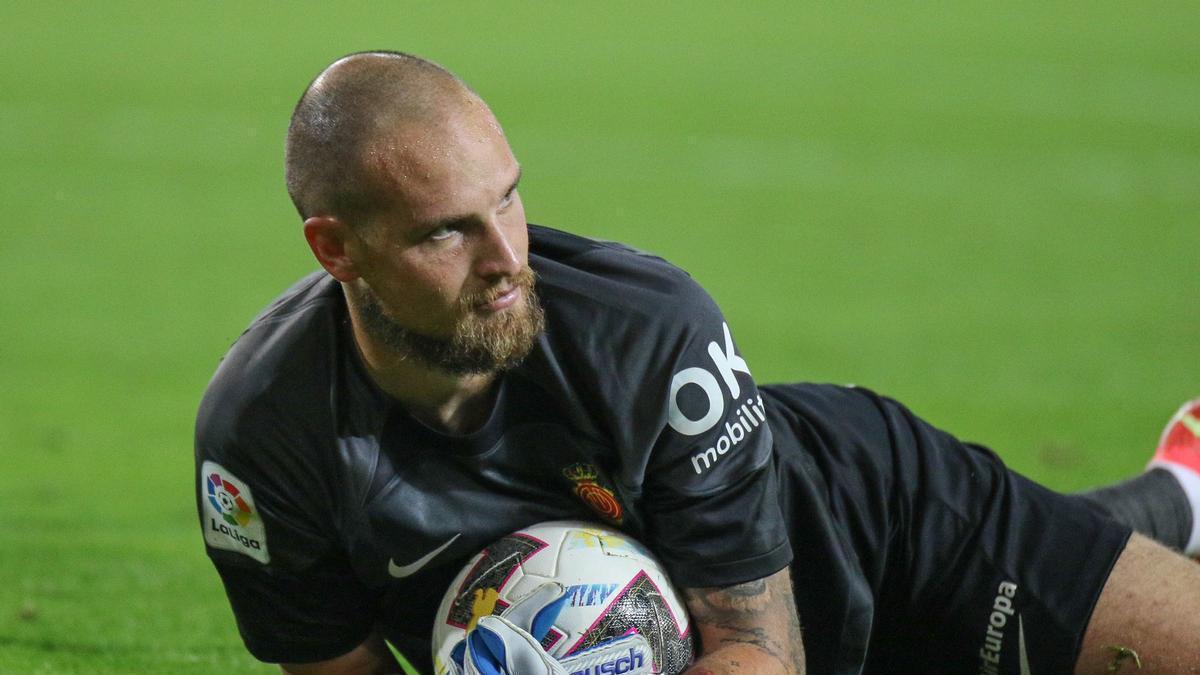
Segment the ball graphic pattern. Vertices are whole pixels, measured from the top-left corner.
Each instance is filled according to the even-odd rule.
[[[633,632],[643,635],[650,645],[654,673],[681,673],[694,658],[689,620],[683,603],[654,556],[639,542],[611,527],[578,521],[553,521],[528,527],[501,538],[472,558],[447,589],[435,620],[432,645],[436,673],[446,673],[451,651],[482,616],[501,613],[515,601],[544,583],[555,581],[566,587],[567,600],[556,621],[542,640],[542,646],[553,656],[561,659]]]

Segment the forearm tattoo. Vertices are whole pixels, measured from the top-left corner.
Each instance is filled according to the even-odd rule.
[[[802,662],[802,640],[789,579],[785,572],[766,578],[722,588],[685,589],[685,593],[692,618],[699,630],[703,654],[713,654],[725,647],[752,648],[765,654],[778,663],[784,672],[797,672]],[[737,661],[730,660],[723,663],[728,671],[735,672],[742,669]],[[755,668],[746,668],[751,673]]]

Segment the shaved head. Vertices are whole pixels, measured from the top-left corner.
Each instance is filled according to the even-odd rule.
[[[287,134],[285,167],[288,192],[302,219],[321,215],[334,216],[353,225],[370,218],[374,211],[386,205],[386,188],[371,159],[372,145],[405,129],[442,127],[465,111],[488,108],[459,78],[435,63],[402,52],[378,51],[349,54],[330,65],[309,85],[294,110]]]

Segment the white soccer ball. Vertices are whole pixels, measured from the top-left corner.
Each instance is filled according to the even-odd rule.
[[[480,616],[499,614],[513,602],[543,584],[554,581],[566,587],[568,600],[541,645],[558,660],[632,632],[643,634],[651,646],[654,673],[679,673],[692,662],[693,650],[689,619],[682,601],[653,555],[641,544],[618,530],[582,521],[551,521],[528,527],[501,538],[472,558],[457,576],[444,595],[435,620],[432,645],[435,673],[446,674],[450,653]],[[627,671],[627,664],[613,664],[612,673]]]

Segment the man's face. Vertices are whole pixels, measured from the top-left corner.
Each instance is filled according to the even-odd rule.
[[[534,291],[534,276],[528,265],[528,234],[523,207],[517,190],[520,168],[490,111],[481,105],[437,124],[403,128],[372,143],[368,156],[368,167],[389,199],[384,209],[359,228],[361,245],[356,261],[362,276],[348,287],[354,297],[364,330],[403,357],[413,356],[452,374],[488,372],[515,365],[529,350],[542,327],[542,315]]]

